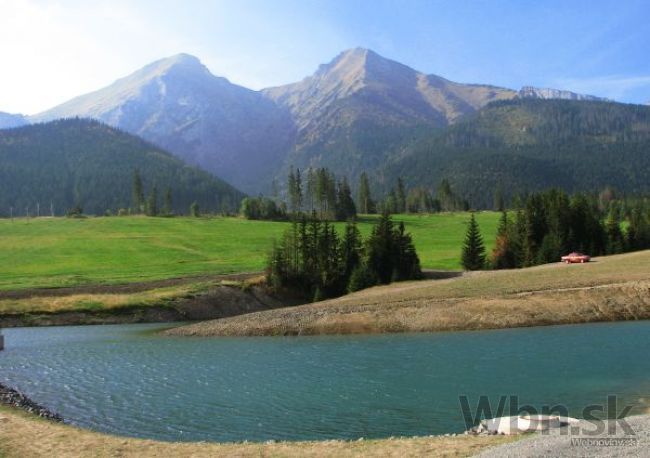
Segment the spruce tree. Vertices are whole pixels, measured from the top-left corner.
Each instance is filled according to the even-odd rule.
[[[375,212],[375,205],[372,199],[367,175],[364,171],[360,177],[358,195],[357,201],[360,214],[370,214]]]
[[[620,225],[620,221],[617,209],[612,205],[610,209],[606,224],[607,243],[606,250],[607,254],[617,254],[623,252],[624,246],[624,237]]]
[[[404,213],[406,209],[406,193],[404,184],[402,178],[398,177],[396,190],[395,193],[395,204],[396,208],[395,209],[397,213]]]
[[[134,213],[142,213],[144,204],[144,197],[143,186],[139,171],[138,169],[135,169],[133,175],[132,200],[133,209]]]
[[[200,215],[200,211],[198,203],[196,201],[192,203],[190,207],[190,215],[193,217],[199,217]]]
[[[356,207],[351,195],[351,191],[347,180],[345,177],[339,182],[336,203],[336,219],[340,221],[344,221],[356,217]]]
[[[468,227],[462,252],[462,265],[467,270],[479,270],[484,268],[485,264],[485,249],[484,245],[478,224],[476,221],[474,213],[472,213]]]
[[[165,216],[171,216],[173,211],[172,208],[172,192],[170,187],[167,187],[165,194],[163,212]]]
[[[147,200],[146,211],[147,216],[158,216],[158,206],[157,187],[158,186],[154,185],[151,190],[150,194]]]

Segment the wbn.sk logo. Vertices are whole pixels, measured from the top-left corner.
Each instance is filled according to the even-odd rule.
[[[551,406],[545,405],[539,410],[530,404],[519,406],[519,397],[513,395],[500,397],[495,409],[488,396],[480,395],[476,409],[472,410],[468,396],[460,395],[459,401],[467,430],[477,425],[483,420],[507,416],[538,415],[553,415],[561,417],[569,417],[569,408],[561,403]],[[636,435],[624,418],[628,415],[633,406],[625,405],[619,413],[617,396],[608,394],[606,404],[594,404],[588,405],[582,409],[581,416],[587,422],[582,422],[578,425],[573,425],[561,430],[560,434],[595,436],[601,435],[606,432],[610,435],[616,435],[618,427],[626,435]],[[547,430],[542,434],[549,434]],[[509,407],[506,412],[506,403]],[[603,420],[615,420],[613,421],[601,421]]]

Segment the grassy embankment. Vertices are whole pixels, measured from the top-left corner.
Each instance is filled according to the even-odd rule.
[[[484,329],[638,319],[650,319],[650,250],[600,258],[591,263],[568,265],[558,263],[518,270],[478,272],[447,280],[407,282],[372,288],[337,299],[295,307],[272,310],[219,320],[208,321],[165,331],[170,335],[188,335],[209,336],[329,334],[436,331]]]
[[[234,443],[230,444],[208,443],[172,443],[113,436],[93,432],[44,420],[7,407],[0,407],[0,456],[8,458],[19,457],[68,457],[98,457],[183,456],[203,457],[226,456],[255,457],[265,456],[274,457],[323,457],[327,456],[346,457],[360,456],[411,457],[425,456],[458,457],[471,456],[486,448],[517,440],[516,436],[468,436],[407,438],[355,441],[288,442],[268,443]]]
[[[164,306],[179,298],[188,298],[224,284],[223,280],[209,277],[220,274],[262,271],[273,240],[281,235],[289,224],[281,222],[249,221],[237,218],[173,218],[111,217],[82,219],[50,218],[0,220],[0,306],[0,315],[24,313],[56,313],[70,311],[106,311],[137,307]],[[459,269],[460,251],[469,214],[465,213],[414,216],[410,215],[395,215],[395,221],[404,221],[408,230],[412,233],[424,268],[447,270]],[[484,211],[477,216],[489,247],[493,241],[499,214]],[[364,235],[368,234],[376,217],[368,216],[360,219],[359,228]],[[140,287],[125,290],[111,287],[115,285],[140,283]],[[70,288],[55,293],[42,288]],[[167,283],[162,280],[182,277],[180,281]]]

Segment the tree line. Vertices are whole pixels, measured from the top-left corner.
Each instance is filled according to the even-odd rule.
[[[650,201],[644,198],[620,200],[610,199],[602,193],[598,198],[581,194],[570,196],[562,190],[554,189],[548,191],[530,194],[520,206],[511,212],[503,211],[498,225],[495,247],[490,257],[486,256],[484,245],[473,214],[467,232],[462,254],[462,264],[466,270],[476,270],[489,267],[499,269],[525,267],[559,261],[561,256],[573,251],[581,252],[595,256],[641,250],[650,248]],[[625,230],[623,221],[628,222]]]
[[[382,199],[373,198],[369,176],[364,172],[360,176],[355,200],[349,183],[346,177],[339,178],[327,168],[309,169],[304,174],[298,169],[291,168],[286,180],[286,200],[262,196],[243,198],[240,208],[240,214],[248,219],[259,220],[286,220],[295,215],[305,214],[310,216],[315,215],[321,220],[344,221],[356,217],[357,213],[372,214],[387,212],[391,214],[402,213],[431,213],[443,211],[466,211],[469,207],[468,202],[453,191],[449,180],[443,179],[437,189],[435,195],[425,187],[406,188],[403,178],[399,177],[395,187]]]
[[[316,216],[309,218],[303,215],[299,220],[295,220],[280,240],[275,243],[267,267],[267,282],[275,290],[286,289],[297,291],[316,300],[333,297],[379,284],[385,284],[395,281],[421,278],[420,262],[411,237],[405,230],[402,222],[396,228],[389,213],[383,213],[373,228],[370,236],[364,242],[354,221],[349,221],[340,237],[333,225],[326,221],[322,221]]]

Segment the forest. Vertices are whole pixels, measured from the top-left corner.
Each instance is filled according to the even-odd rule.
[[[244,195],[233,187],[204,171],[187,165],[159,148],[136,137],[92,120],[68,119],[0,131],[0,216],[59,216],[80,211],[90,215],[117,214],[120,210],[140,212],[134,208],[132,191],[135,170],[140,172],[143,199],[151,200],[151,195],[155,193],[157,207],[161,209],[167,205],[169,213],[187,214],[193,201],[206,212],[235,211]]]

